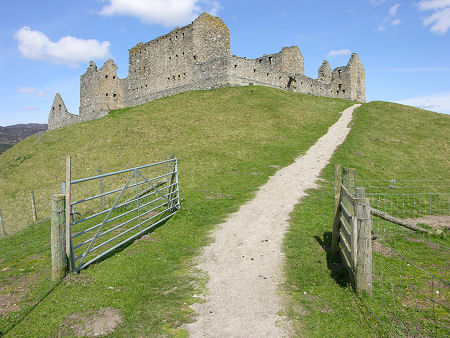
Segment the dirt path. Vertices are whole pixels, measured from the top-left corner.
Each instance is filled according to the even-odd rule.
[[[254,199],[245,204],[224,223],[217,227],[213,233],[214,242],[206,248],[200,258],[198,268],[208,273],[210,278],[207,285],[209,292],[204,303],[193,304],[193,308],[197,313],[196,321],[185,327],[192,337],[283,337],[288,335],[283,318],[277,314],[281,309],[281,298],[278,294],[278,287],[282,280],[282,263],[284,256],[281,248],[284,234],[288,227],[289,215],[308,189],[315,187],[315,182],[319,174],[328,162],[337,146],[343,142],[349,131],[348,126],[353,110],[360,105],[355,105],[342,112],[340,119],[307,152],[304,156],[300,157],[292,164],[279,170],[257,193]]]

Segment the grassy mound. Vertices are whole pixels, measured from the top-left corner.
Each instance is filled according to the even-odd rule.
[[[290,303],[286,310],[297,330],[305,336],[413,336],[436,336],[445,335],[445,330],[435,326],[434,315],[441,326],[447,326],[450,318],[442,307],[433,313],[433,302],[427,300],[421,295],[433,296],[425,282],[431,282],[430,278],[401,259],[380,241],[376,241],[377,248],[374,252],[374,298],[370,299],[356,297],[350,286],[346,270],[339,267],[326,251],[331,245],[332,220],[334,195],[333,190],[333,165],[338,163],[345,167],[357,168],[358,177],[373,180],[388,179],[425,180],[416,185],[423,185],[424,191],[433,191],[426,180],[448,180],[450,169],[449,157],[450,141],[450,116],[386,102],[371,102],[357,109],[353,115],[352,128],[344,144],[340,146],[323,173],[319,189],[310,191],[309,196],[298,205],[292,215],[290,230],[285,239],[284,248],[287,256],[286,269],[286,290],[290,297]],[[425,269],[448,281],[450,277],[448,269],[448,249],[450,245],[448,234],[423,236],[393,225],[393,232],[387,240],[395,249]],[[448,288],[441,285],[434,290],[434,296],[448,297]]]
[[[50,281],[48,241],[50,237],[48,221],[18,231],[29,223],[29,190],[34,188],[38,205],[38,216],[49,215],[49,194],[59,191],[59,182],[64,179],[66,155],[72,155],[73,178],[95,175],[100,166],[104,173],[165,159],[167,153],[175,154],[179,158],[180,185],[182,204],[182,210],[163,226],[112,257],[92,266],[75,277],[68,277],[49,295],[11,332],[15,335],[43,336],[73,335],[77,332],[88,332],[90,328],[74,327],[86,322],[83,316],[108,309],[118,310],[123,321],[114,332],[119,336],[174,335],[181,324],[189,320],[191,313],[188,305],[195,301],[194,295],[199,292],[204,284],[203,276],[192,276],[191,261],[208,242],[208,233],[212,228],[254,195],[255,191],[280,167],[288,164],[305,151],[339,118],[339,112],[351,105],[350,101],[309,96],[263,87],[241,87],[186,93],[152,102],[141,106],[114,111],[104,118],[59,129],[21,142],[0,156],[0,207],[4,212],[8,233],[20,231],[14,236],[0,239],[0,296],[4,299],[13,299],[16,305],[0,316],[0,331],[4,331],[53,286]]]

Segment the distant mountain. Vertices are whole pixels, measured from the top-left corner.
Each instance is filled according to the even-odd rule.
[[[19,142],[29,136],[37,133],[43,131],[47,131],[47,124],[41,124],[32,123],[28,124],[20,124],[3,127],[0,126],[0,144],[5,145],[13,145]],[[0,153],[4,147],[0,147]]]

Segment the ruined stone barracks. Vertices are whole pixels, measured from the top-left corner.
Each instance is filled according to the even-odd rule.
[[[168,34],[146,43],[139,43],[129,50],[129,72],[127,78],[121,79],[117,76],[117,66],[110,58],[99,70],[92,60],[87,70],[80,78],[80,102],[79,115],[69,114],[60,95],[56,94],[49,116],[48,125],[50,130],[78,122],[96,119],[105,116],[110,110],[139,105],[153,100],[187,91],[208,89],[227,86],[261,85],[302,93],[328,97],[365,101],[365,70],[357,54],[352,54],[346,66],[338,67],[332,71],[328,61],[324,61],[318,70],[318,79],[313,79],[304,75],[304,60],[298,46],[285,47],[278,53],[251,59],[230,55],[230,31],[220,18],[203,13],[189,25],[181,28],[177,27]]]

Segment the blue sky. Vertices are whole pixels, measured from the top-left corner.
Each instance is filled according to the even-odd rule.
[[[244,57],[255,58],[264,54],[276,53],[284,46],[298,45],[305,59],[305,75],[316,78],[318,68],[324,59],[329,59],[332,68],[346,64],[352,52],[358,53],[365,67],[367,101],[378,100],[400,102],[444,113],[450,113],[450,0],[276,0],[64,0],[0,0],[0,101],[0,125],[35,122],[46,122],[55,93],[60,92],[71,114],[78,114],[79,102],[79,77],[86,69],[91,59],[100,67],[107,58],[113,58],[119,68],[119,77],[126,77],[128,72],[128,49],[140,42],[146,42],[168,32],[175,27],[188,24],[203,11],[220,16],[231,30],[231,53]]]

